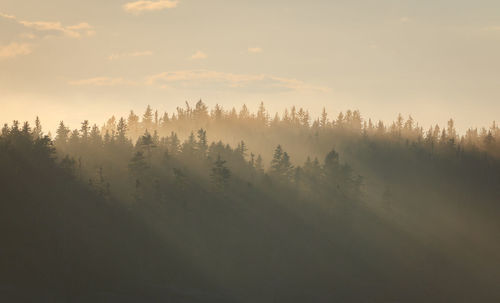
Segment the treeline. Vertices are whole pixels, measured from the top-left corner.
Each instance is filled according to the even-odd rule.
[[[83,121],[81,129],[70,132],[61,125],[53,142],[48,136],[42,135],[40,122],[37,117],[33,130],[26,121],[21,128],[16,120],[11,126],[5,125],[2,131],[1,142],[6,147],[26,142],[35,145],[39,144],[49,151],[55,146],[60,156],[60,167],[82,181],[88,182],[88,185],[103,196],[110,196],[113,183],[118,195],[135,187],[134,191],[128,194],[136,201],[155,198],[161,200],[192,185],[201,186],[206,185],[207,189],[217,192],[224,192],[231,185],[243,182],[250,184],[260,184],[264,182],[273,182],[282,187],[289,187],[301,191],[305,194],[328,195],[332,197],[347,196],[354,198],[360,193],[362,178],[354,173],[349,165],[341,163],[339,155],[335,150],[330,151],[321,163],[317,158],[309,159],[302,165],[293,165],[289,155],[279,144],[275,147],[270,165],[265,165],[261,156],[249,153],[247,145],[242,141],[234,148],[220,141],[208,143],[206,130],[200,129],[192,133],[182,143],[175,132],[161,138],[155,130],[153,136],[148,130],[134,142],[127,135],[127,125],[120,121],[117,134],[102,136],[97,126],[90,127],[87,121]]]
[[[341,112],[334,118],[330,118],[324,108],[320,117],[313,119],[306,109],[293,107],[285,110],[281,115],[277,113],[272,117],[262,102],[256,113],[251,113],[245,104],[238,112],[234,107],[227,111],[217,104],[211,111],[200,99],[193,108],[187,101],[185,107],[178,107],[175,113],[160,113],[148,106],[144,113],[140,116],[131,111],[128,117],[116,119],[113,115],[102,127],[96,127],[95,131],[100,130],[103,136],[113,136],[123,134],[123,127],[127,126],[126,136],[136,139],[147,130],[152,134],[156,132],[160,136],[167,136],[172,130],[183,137],[188,136],[191,130],[202,128],[209,130],[214,129],[216,133],[228,133],[221,130],[228,127],[236,132],[251,129],[254,133],[271,132],[286,129],[308,131],[313,135],[320,132],[343,133],[350,136],[364,136],[394,140],[401,140],[423,145],[430,150],[434,151],[454,149],[458,152],[466,151],[477,152],[486,152],[495,157],[500,157],[500,129],[494,121],[489,128],[469,128],[463,135],[456,132],[454,120],[450,119],[445,127],[436,125],[426,129],[420,125],[410,116],[406,119],[399,115],[390,125],[386,125],[381,121],[373,121],[369,119],[364,119],[358,110]]]

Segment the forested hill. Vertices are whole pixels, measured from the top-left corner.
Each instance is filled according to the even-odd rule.
[[[471,129],[462,135],[456,133],[452,119],[443,129],[436,125],[425,132],[412,118],[404,119],[400,116],[390,125],[363,119],[358,111],[348,111],[331,120],[326,113],[312,121],[306,110],[293,108],[271,118],[262,104],[255,115],[246,108],[227,111],[218,106],[210,110],[200,101],[193,107],[178,108],[175,114],[154,112],[149,106],[141,118],[132,112],[125,118],[111,118],[101,127],[84,120],[79,129],[69,130],[62,121],[54,138],[45,136],[40,122],[5,125],[0,136],[1,232],[4,244],[0,256],[0,297],[28,301],[38,297],[45,301],[190,302],[492,302],[500,300],[500,263],[498,235],[500,230],[500,131],[495,123],[488,129]]]

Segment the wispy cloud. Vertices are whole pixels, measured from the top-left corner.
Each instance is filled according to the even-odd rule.
[[[131,2],[124,4],[123,9],[127,12],[133,14],[140,14],[144,12],[157,11],[163,10],[165,9],[174,8],[178,6],[179,1],[175,0],[167,0],[153,1],[141,0],[139,1]]]
[[[12,15],[7,14],[0,12],[0,17],[5,18],[5,19],[16,20],[16,17]]]
[[[23,43],[19,44],[14,42],[4,46],[0,46],[0,59],[14,58],[14,57],[31,54],[32,50],[32,46],[29,44]]]
[[[150,51],[135,51],[137,52],[123,53],[119,53],[108,56],[108,60],[112,61],[115,60],[123,59],[128,58],[139,57],[148,56],[152,56],[154,52]]]
[[[92,78],[72,81],[69,82],[70,85],[79,86],[97,86],[99,87],[106,86],[131,85],[132,85],[136,84],[132,81],[129,81],[124,79],[120,77],[116,78],[108,77],[94,77],[96,78]]]
[[[205,53],[201,51],[198,51],[190,57],[190,59],[195,60],[202,59],[206,59],[208,57]]]
[[[29,21],[20,19],[15,16],[3,13],[0,13],[0,17],[14,21],[19,24],[27,28],[40,32],[53,32],[62,34],[69,37],[75,38],[79,38],[83,36],[91,36],[95,34],[92,26],[85,22],[69,26],[64,26],[61,22],[55,21]]]
[[[482,28],[483,31],[496,32],[500,32],[500,26],[490,26]]]
[[[312,85],[300,80],[263,74],[242,74],[222,72],[207,70],[178,70],[176,71],[164,72],[147,77],[141,81],[133,81],[125,79],[121,77],[98,77],[87,79],[72,81],[69,82],[70,85],[79,86],[95,86],[100,87],[109,86],[152,86],[160,88],[188,88],[193,89],[207,87],[225,89],[244,89],[252,91],[268,92],[293,91],[314,91],[327,92],[331,90],[327,87]]]
[[[248,53],[259,53],[263,52],[263,49],[259,47],[251,47],[249,48],[248,49]]]
[[[405,17],[402,17],[398,20],[402,23],[407,23],[411,21],[412,20],[408,17],[404,16]]]
[[[277,88],[289,90],[307,90],[328,91],[329,89],[325,87],[311,85],[299,80],[262,74],[252,75],[254,74],[241,74],[221,72],[206,70],[183,70],[179,71],[165,72],[154,75],[148,78],[146,82],[149,86],[157,84],[162,86],[166,85],[179,84],[184,87],[204,83],[213,83],[232,88],[252,87],[271,88]]]
[[[23,39],[27,39],[31,40],[36,38],[36,36],[32,33],[23,33],[18,36]]]

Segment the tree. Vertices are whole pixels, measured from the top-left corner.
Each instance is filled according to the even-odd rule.
[[[149,162],[151,162],[152,150],[152,149],[157,147],[157,144],[155,144],[155,141],[153,136],[146,130],[143,136],[141,136],[138,140],[136,144],[136,147],[146,151]]]
[[[222,120],[223,114],[223,108],[218,104],[217,103],[211,113],[211,118],[217,121]]]
[[[263,160],[260,154],[257,157],[256,161],[255,162],[255,168],[258,172],[262,173],[264,172],[263,161]]]
[[[197,148],[197,144],[194,133],[192,132],[191,132],[187,140],[183,142],[182,147],[182,155],[188,159],[193,159],[193,156],[195,156]]]
[[[452,119],[450,119],[447,124],[447,129],[448,141],[450,145],[454,145],[456,140],[457,140],[457,136],[454,124],[454,120]]]
[[[220,155],[218,155],[216,160],[213,164],[213,166],[211,172],[211,178],[214,185],[217,190],[223,190],[226,186],[228,182],[231,175],[230,171],[225,165],[226,161],[222,160]]]
[[[128,166],[131,173],[134,177],[139,178],[143,177],[145,173],[146,170],[150,168],[146,160],[142,151],[137,151],[134,155],[132,159],[130,161]]]
[[[275,171],[279,171],[283,155],[283,151],[281,145],[278,145],[275,150],[273,156],[271,163],[271,170]]]
[[[117,128],[117,137],[118,143],[123,145],[127,140],[127,125],[125,119],[122,117],[121,117],[118,123]]]
[[[193,113],[194,115],[194,119],[196,119],[200,121],[202,121],[208,118],[208,107],[204,104],[202,100],[201,99],[196,103],[195,108]]]
[[[80,135],[78,130],[76,129],[71,132],[71,136],[69,138],[68,142],[72,149],[78,148],[78,145],[80,141]]]
[[[268,120],[268,116],[263,102],[261,102],[258,109],[257,114],[257,119],[262,123],[265,125],[267,125]]]
[[[239,115],[239,119],[244,120],[246,120],[250,118],[250,113],[246,105],[244,103],[240,111]]]
[[[197,149],[199,153],[202,158],[206,157],[206,154],[208,147],[206,132],[205,130],[201,129],[199,129],[197,133],[198,141],[197,145]]]
[[[96,147],[101,147],[102,145],[102,138],[99,129],[96,124],[94,124],[90,132],[89,139],[91,144]]]
[[[339,155],[334,149],[328,153],[325,158],[324,163],[324,167],[325,173],[327,176],[331,176],[335,175],[335,173],[339,171],[340,167]]]
[[[90,127],[89,122],[88,120],[84,120],[81,124],[82,125],[80,131],[81,133],[81,137],[82,141],[86,142],[88,140],[89,136]]]
[[[170,154],[174,156],[178,154],[180,150],[180,141],[178,138],[176,133],[172,132],[169,138],[168,139],[167,147],[168,149]]]
[[[293,168],[288,153],[283,151],[281,145],[278,145],[275,150],[274,153],[273,158],[271,162],[271,173],[276,176],[281,177],[288,178],[291,176],[291,172]]]
[[[75,175],[76,169],[76,161],[72,158],[71,158],[67,155],[61,160],[60,165],[61,169],[69,176],[73,177]]]
[[[361,176],[354,177],[352,168],[349,165],[345,164],[344,165],[340,164],[340,158],[338,153],[334,149],[329,152],[325,158],[323,168],[327,184],[333,185],[332,188],[338,192],[342,192],[345,194],[356,195],[360,192],[360,188],[362,184],[362,180]]]
[[[255,166],[255,155],[254,153],[250,153],[250,159],[248,163],[249,163],[250,167],[254,168]]]
[[[41,138],[43,136],[42,127],[39,117],[37,115],[35,122],[35,127],[33,129],[33,137],[37,139],[37,138]]]
[[[320,120],[319,126],[322,128],[326,128],[326,127],[328,123],[328,116],[325,108],[323,106],[323,108]]]
[[[144,114],[143,115],[142,122],[144,130],[147,130],[152,131],[153,117],[153,112],[150,106],[151,105],[148,105]]]
[[[344,114],[341,112],[340,112],[337,117],[336,124],[337,126],[342,127],[343,127],[344,123]]]
[[[69,132],[70,134],[70,130],[65,126],[63,121],[61,121],[57,130],[56,129],[56,133],[55,144],[59,146],[63,146],[67,143],[68,137]]]
[[[237,156],[243,159],[245,159],[247,155],[248,148],[246,146],[245,142],[242,140],[238,145],[236,149]]]
[[[1,133],[2,137],[6,138],[9,135],[10,131],[9,127],[7,123],[5,123],[2,129]]]
[[[128,130],[130,130],[132,134],[132,136],[136,137],[139,133],[139,117],[133,112],[135,111],[130,111],[129,115],[127,120]]]

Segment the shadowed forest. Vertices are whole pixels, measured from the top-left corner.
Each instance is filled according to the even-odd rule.
[[[187,103],[172,113],[160,113],[148,106],[144,113],[133,113],[94,124],[86,120],[76,129],[70,129],[62,120],[54,134],[45,132],[38,117],[33,123],[15,121],[3,126],[0,137],[0,240],[0,294],[7,300],[49,302],[404,302],[498,302],[500,298],[500,129],[493,121],[490,127],[457,133],[452,119],[446,125],[424,128],[410,117],[398,116],[390,125],[363,117],[358,111],[349,111],[330,117],[324,109],[320,117],[313,119],[305,109],[292,107],[279,114],[270,114],[262,103],[255,114],[245,106],[240,109],[209,108],[201,100],[192,106]]]

